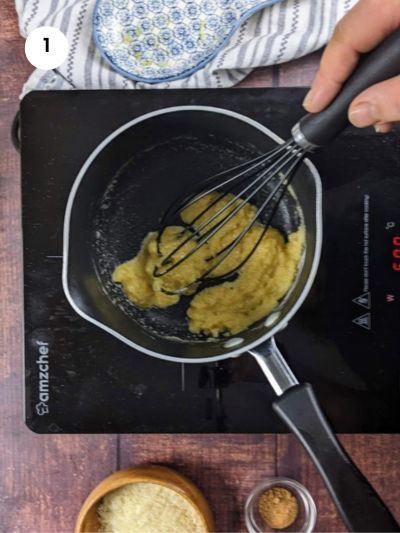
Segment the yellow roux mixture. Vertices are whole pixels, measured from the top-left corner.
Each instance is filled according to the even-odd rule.
[[[204,289],[193,296],[187,312],[189,330],[194,333],[202,333],[208,336],[233,335],[245,330],[254,323],[268,315],[285,295],[294,280],[302,253],[304,241],[304,228],[300,227],[297,231],[289,235],[287,242],[281,233],[273,228],[269,228],[253,255],[242,268],[237,279]],[[171,295],[164,292],[179,289],[194,281],[212,265],[212,258],[236,237],[254,216],[256,207],[248,203],[214,236],[188,259],[169,273],[161,277],[154,277],[153,272],[158,265],[162,272],[166,267],[159,266],[161,262],[175,246],[189,235],[188,231],[178,226],[171,226],[166,229],[161,240],[161,257],[157,251],[157,232],[151,232],[144,238],[139,254],[134,258],[116,267],[112,277],[114,282],[121,283],[128,298],[142,308],[154,307],[163,308],[176,304],[180,300],[180,295]],[[258,222],[235,249],[211,275],[219,276],[235,268],[247,255],[265,228]],[[213,193],[197,201],[182,212],[181,217],[185,223],[189,223],[211,203],[218,197]],[[228,196],[214,204],[193,226],[198,227],[204,220],[208,219],[233,197]],[[192,240],[183,246],[174,258],[175,262],[197,244]],[[236,201],[228,209],[230,211],[237,205]],[[216,224],[218,218],[211,223]]]

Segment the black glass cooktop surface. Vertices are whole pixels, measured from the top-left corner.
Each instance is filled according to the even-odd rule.
[[[252,358],[248,355],[214,364],[180,364],[158,360],[139,353],[77,315],[64,297],[61,281],[64,209],[71,186],[81,166],[98,143],[119,126],[140,115],[164,107],[193,104],[218,106],[251,116],[286,139],[292,125],[302,114],[303,89],[264,89],[140,91],[34,92],[24,99],[21,107],[23,232],[24,242],[26,424],[39,433],[58,432],[227,432],[260,433],[286,431],[270,407],[274,396],[271,388]],[[400,359],[399,355],[400,327],[400,145],[398,132],[382,137],[369,130],[348,129],[335,143],[311,156],[321,174],[324,192],[323,203],[324,238],[322,258],[316,281],[304,305],[277,340],[288,362],[300,381],[310,381],[336,432],[400,432]]]

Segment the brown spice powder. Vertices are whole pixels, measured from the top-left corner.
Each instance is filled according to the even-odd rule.
[[[298,503],[296,497],[287,489],[279,487],[274,487],[266,491],[261,495],[258,506],[261,517],[268,526],[273,529],[283,529],[288,527],[293,524],[297,517],[298,513]]]

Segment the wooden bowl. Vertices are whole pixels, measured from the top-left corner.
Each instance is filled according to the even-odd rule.
[[[102,481],[94,488],[85,501],[79,513],[75,527],[75,533],[94,533],[99,531],[100,527],[97,511],[97,507],[102,498],[108,493],[128,484],[139,482],[147,482],[159,484],[173,490],[178,493],[192,504],[197,510],[204,523],[204,527],[205,531],[210,532],[214,531],[214,522],[211,510],[208,503],[200,491],[189,479],[169,468],[155,465],[148,465],[140,467],[133,467],[118,471],[109,476]]]

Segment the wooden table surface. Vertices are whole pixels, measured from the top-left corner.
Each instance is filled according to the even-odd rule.
[[[6,532],[70,532],[81,503],[93,486],[105,476],[118,468],[148,462],[164,462],[186,474],[203,490],[215,513],[218,531],[244,531],[243,510],[245,498],[254,484],[266,476],[286,475],[302,482],[313,493],[318,509],[317,531],[346,531],[315,469],[293,437],[285,435],[209,435],[205,436],[131,435],[36,435],[26,428],[23,421],[22,360],[22,281],[19,158],[10,142],[10,124],[18,105],[18,97],[23,83],[31,69],[24,56],[23,41],[19,36],[13,0],[1,0],[0,11],[0,155],[0,317],[1,353],[0,368],[0,530]],[[341,440],[352,457],[400,520],[400,436],[386,435],[342,435]],[[280,67],[260,69],[243,81],[242,86],[309,85],[320,56],[314,55]]]

